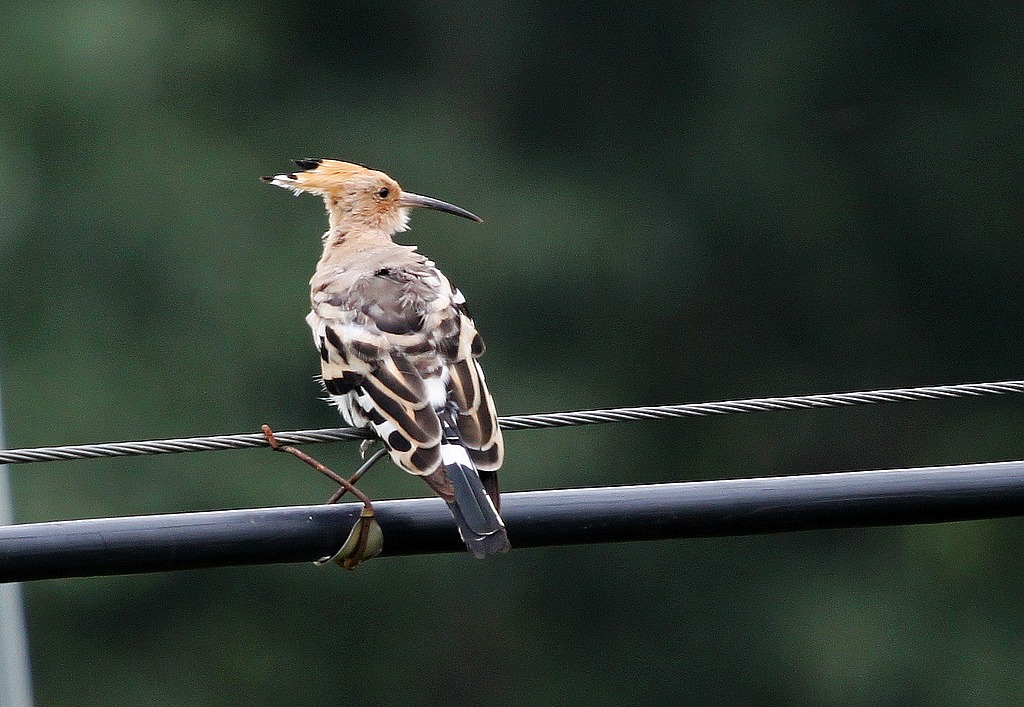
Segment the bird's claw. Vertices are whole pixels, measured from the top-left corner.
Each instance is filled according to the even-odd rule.
[[[365,461],[367,454],[377,440],[369,438],[362,441],[359,446],[359,451],[360,459]]]

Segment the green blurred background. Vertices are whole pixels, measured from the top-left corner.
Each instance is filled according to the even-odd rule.
[[[0,345],[10,447],[121,440],[339,425],[313,380],[319,365],[303,319],[325,219],[317,199],[297,199],[256,179],[288,168],[289,157],[339,157],[385,170],[411,190],[452,201],[485,217],[483,226],[418,212],[408,235],[464,289],[489,347],[484,366],[501,413],[512,413],[1021,378],[1024,62],[1020,3],[667,3],[474,3],[10,2],[0,4]],[[32,583],[24,587],[36,693],[39,704],[625,704],[629,703],[1006,704],[1024,699],[1019,521],[1008,521],[521,551],[486,563],[462,555],[379,560],[353,573],[295,565]],[[1006,398],[509,433],[503,487],[513,490],[1020,459],[1022,400]],[[261,451],[19,466],[12,469],[17,521],[320,502],[332,487],[297,462]],[[380,467],[362,485],[375,498],[425,495],[426,488],[391,467]],[[310,448],[337,469],[357,463],[353,444]]]

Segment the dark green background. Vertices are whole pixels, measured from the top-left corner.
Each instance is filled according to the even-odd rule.
[[[1019,3],[701,3],[173,3],[111,1],[0,4],[0,342],[9,444],[13,447],[254,431],[264,422],[285,429],[339,425],[312,380],[319,367],[303,318],[324,220],[321,204],[260,184],[258,176],[288,169],[287,157],[339,157],[385,170],[410,190],[452,201],[483,216],[484,225],[418,212],[403,242],[419,244],[465,292],[490,349],[483,363],[500,412],[512,413],[1021,378],[1024,57]],[[1011,521],[524,551],[486,563],[459,556],[379,560],[354,573],[296,565],[33,583],[24,589],[39,704],[625,704],[629,703],[1006,704],[1024,699],[1021,522]],[[510,490],[907,466],[1022,458],[1022,402],[1009,397],[508,434],[503,486]],[[18,521],[320,502],[331,486],[295,461],[259,451],[20,466],[12,470]],[[383,465],[362,486],[377,498],[426,494],[419,482]],[[356,464],[353,444],[310,448],[336,469]]]

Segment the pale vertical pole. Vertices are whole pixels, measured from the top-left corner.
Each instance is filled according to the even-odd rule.
[[[26,628],[24,619],[21,586],[16,583],[0,583],[0,707],[30,707],[32,703],[31,673]],[[0,466],[0,526],[14,523],[13,505],[8,466],[4,464]],[[2,393],[0,391],[0,448],[6,448],[4,436]]]

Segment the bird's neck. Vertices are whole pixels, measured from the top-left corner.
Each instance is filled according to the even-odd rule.
[[[352,232],[368,230],[383,231],[387,236],[408,229],[408,208],[402,208],[381,210],[362,208],[332,194],[325,194],[324,199],[329,221],[329,227],[331,231],[340,230]]]
[[[393,243],[391,236],[385,232],[377,230],[361,229],[350,229],[342,227],[329,229],[323,236],[324,252],[336,250],[358,250],[385,246]]]
[[[325,233],[323,238],[324,246],[320,263],[350,261],[358,258],[361,254],[379,251],[384,252],[395,251],[416,250],[411,248],[394,243],[390,234],[384,231],[371,229],[356,229],[332,228]]]

